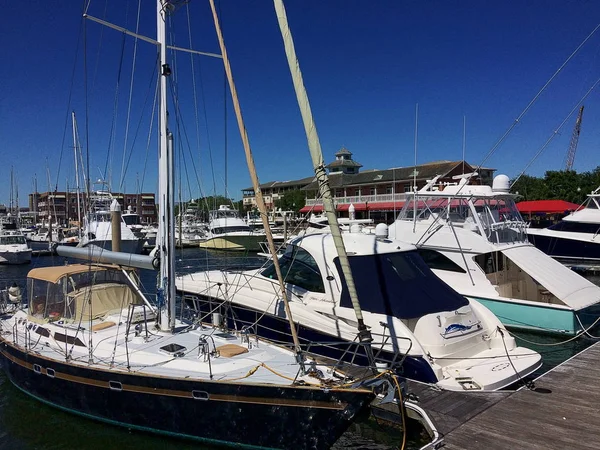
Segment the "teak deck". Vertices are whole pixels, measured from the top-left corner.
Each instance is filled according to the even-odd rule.
[[[476,414],[472,418],[445,435],[443,449],[448,450],[475,450],[482,449],[491,450],[520,449],[524,450],[577,449],[600,449],[600,343],[596,343],[539,378],[535,381],[536,390],[522,389],[509,395],[504,399]],[[435,412],[420,401],[422,407],[430,414],[442,433],[446,427],[445,422],[438,422]],[[435,403],[438,410],[443,402],[439,396]]]

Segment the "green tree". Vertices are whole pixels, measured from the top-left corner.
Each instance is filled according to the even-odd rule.
[[[548,193],[543,179],[527,175],[522,175],[511,187],[511,192],[515,194],[518,193],[520,197],[519,200],[527,201],[528,200],[538,200],[547,198]]]
[[[292,211],[297,212],[305,206],[306,200],[305,196],[305,192],[298,189],[292,190],[286,192],[283,197],[275,201],[275,207],[285,211]]]
[[[519,193],[521,200],[532,200],[559,199],[579,204],[586,200],[586,195],[600,186],[600,165],[593,170],[594,171],[578,173],[574,171],[547,171],[543,178],[536,177],[525,175],[521,176],[511,187],[511,193]]]

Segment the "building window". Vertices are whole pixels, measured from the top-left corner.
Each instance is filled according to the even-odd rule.
[[[411,185],[407,184],[408,185],[404,185],[404,191],[405,193],[412,192],[413,190]]]
[[[370,190],[370,195],[376,195],[376,189],[375,187],[371,187]]]
[[[392,186],[388,186],[387,188],[386,186],[386,194],[391,194],[393,193],[393,189]]]
[[[337,189],[335,193],[335,196],[338,197],[344,197],[344,193],[342,189]]]

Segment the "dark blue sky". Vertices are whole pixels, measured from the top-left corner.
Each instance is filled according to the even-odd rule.
[[[477,165],[547,80],[600,21],[600,1],[427,1],[287,0],[286,8],[327,163],[342,145],[348,148],[365,169],[410,166],[414,160],[415,104],[419,104],[418,162],[462,158],[463,115],[467,123],[466,160]],[[0,21],[4,66],[0,74],[0,179],[9,180],[12,165],[18,180],[21,206],[32,189],[35,174],[39,191],[75,186],[70,117],[70,110],[76,111],[82,144],[90,149],[90,178],[109,177],[113,190],[119,190],[123,165],[127,167],[121,189],[156,191],[156,132],[149,134],[154,92],[155,48],[143,41],[137,46],[135,75],[131,83],[134,40],[87,20],[83,31],[80,2],[29,1],[5,3]],[[220,7],[224,34],[261,182],[301,178],[313,173],[305,137],[271,1],[220,0]],[[179,53],[172,58],[179,110],[171,106],[170,127],[176,132],[178,161],[185,159],[187,170],[179,170],[184,198],[199,195],[198,179],[205,194],[224,193],[226,178],[230,197],[239,199],[241,189],[251,185],[228,92],[227,101],[228,120],[225,128],[223,71],[220,60],[194,58],[196,103],[189,55]],[[600,76],[600,30],[564,69],[485,165],[512,176],[519,174],[586,91]],[[594,91],[587,101],[574,169],[590,171],[600,164],[600,91]],[[210,13],[206,0],[194,0],[189,4],[192,44],[198,50],[219,52]],[[574,124],[574,115],[527,173],[534,175],[562,168]],[[91,1],[89,13],[135,31],[138,1]],[[187,7],[181,7],[173,19],[174,43],[189,48]],[[155,36],[154,1],[144,0],[139,33]],[[84,42],[86,47],[88,112],[86,121],[84,77]],[[9,181],[0,184],[0,202],[9,203]],[[227,127],[227,159],[224,138]]]

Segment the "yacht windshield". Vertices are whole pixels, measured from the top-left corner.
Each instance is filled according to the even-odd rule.
[[[132,215],[123,215],[122,218],[126,225],[130,226],[133,225],[139,225],[140,223],[140,218],[139,216],[135,214],[130,214]]]
[[[417,197],[416,202],[413,198],[407,201],[399,215],[398,220],[405,220],[436,223],[441,225],[450,224],[454,227],[460,227],[481,235],[493,243],[510,243],[527,241],[525,231],[526,225],[521,216],[512,197],[508,196],[477,197],[465,195],[461,196],[444,197],[440,195]]]
[[[211,211],[211,218],[216,219],[238,218],[239,218],[239,215],[237,211],[224,209],[225,210],[217,210]]]
[[[249,226],[246,226],[243,225],[239,226],[234,226],[216,227],[212,229],[212,233],[215,234],[221,234],[239,232],[250,232],[251,230]]]
[[[7,236],[1,236],[0,239],[0,245],[11,245],[26,244],[26,241],[24,236],[15,235],[11,236]]]
[[[320,271],[316,262],[309,253],[305,250],[296,246],[289,245],[285,254],[278,259],[283,277],[286,282],[310,291],[315,292],[325,293],[325,289],[322,277]],[[261,275],[272,279],[276,279],[276,273],[272,261],[261,273]]]
[[[416,251],[356,256],[349,256],[349,264],[354,277],[357,292],[361,307],[366,311],[392,316],[402,319],[411,319],[442,311],[453,311],[469,304],[468,300],[459,294],[438,278],[429,268]],[[341,307],[352,307],[350,298],[338,257],[334,262],[342,280]]]

